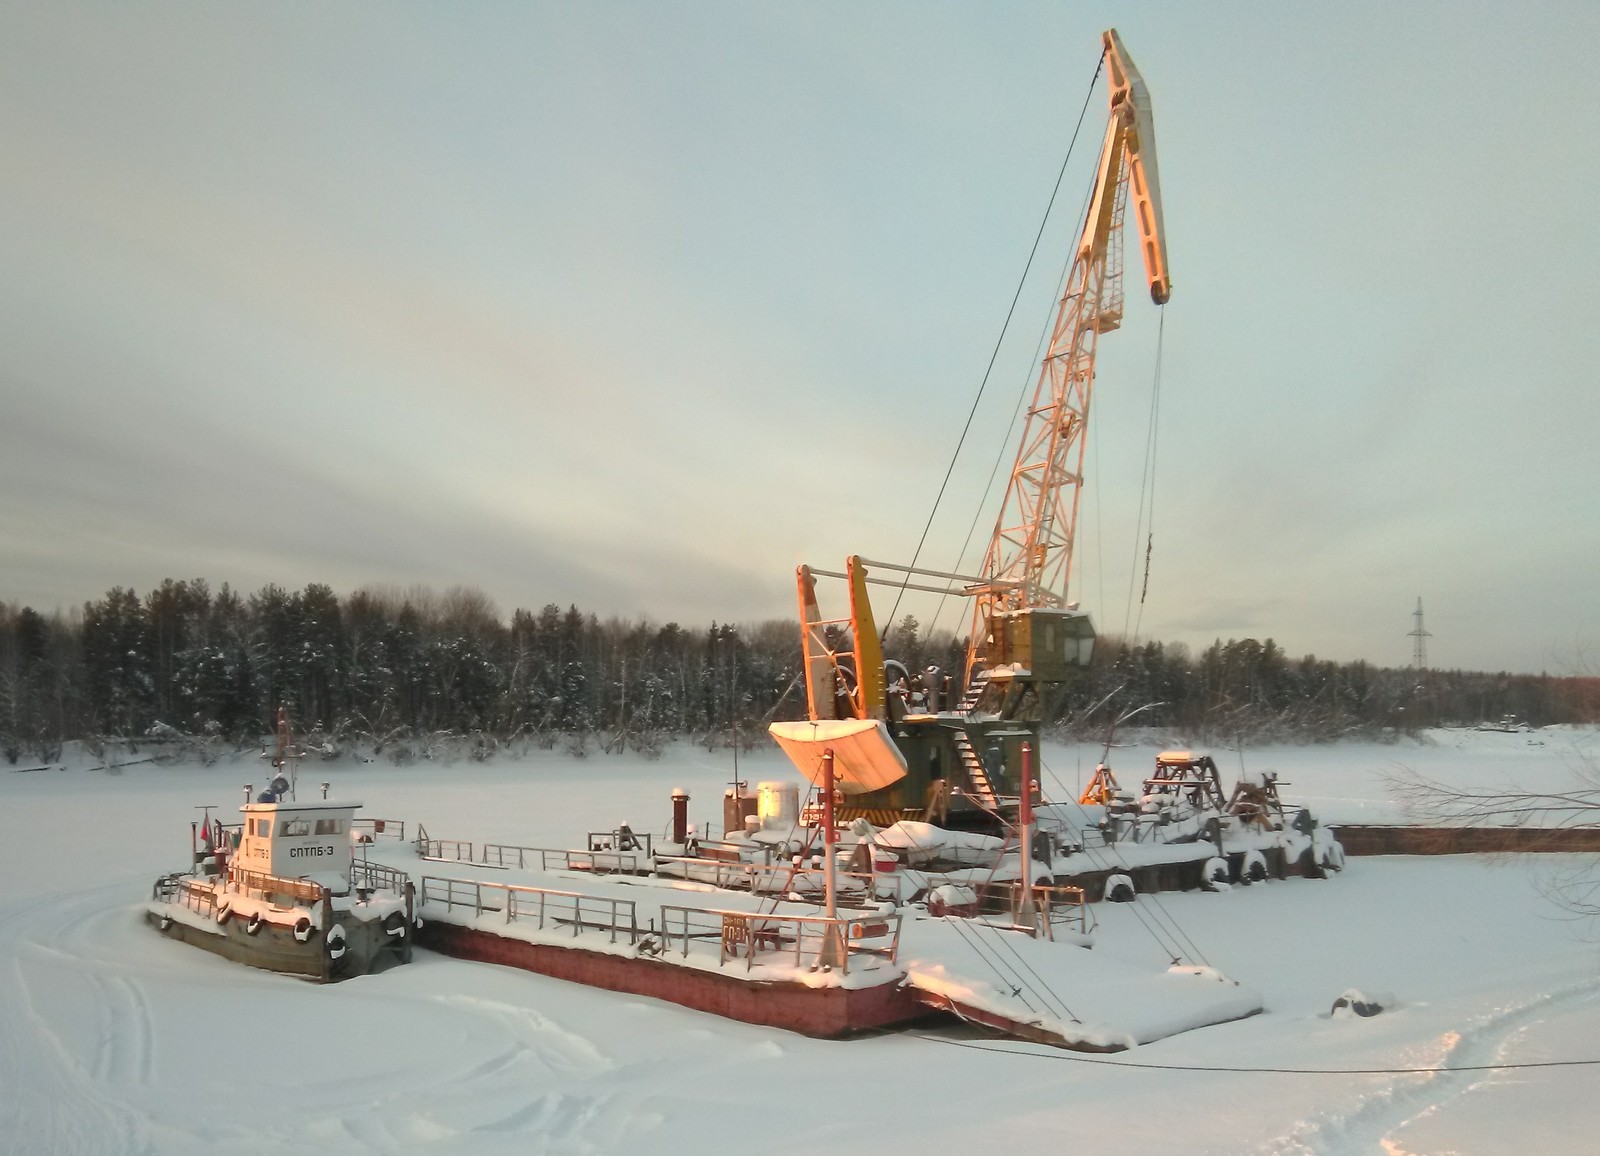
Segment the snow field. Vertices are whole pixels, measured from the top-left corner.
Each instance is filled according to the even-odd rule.
[[[254,759],[209,768],[134,766],[119,774],[73,770],[0,775],[0,1150],[8,1153],[369,1152],[797,1152],[851,1146],[884,1153],[962,1151],[1007,1145],[1092,1147],[1106,1153],[1592,1152],[1599,1121],[1592,1067],[1410,1075],[1309,1075],[1143,1070],[948,1028],[837,1042],[817,1041],[520,972],[420,953],[414,965],[325,987],[237,966],[154,933],[139,914],[155,876],[183,866],[195,804],[234,806],[262,766]],[[1526,860],[1357,858],[1332,881],[1294,880],[1099,905],[1095,955],[1164,965],[1159,945],[1138,920],[1170,916],[1211,964],[1265,996],[1266,1014],[1169,1038],[1113,1057],[1128,1063],[1275,1068],[1385,1068],[1600,1057],[1600,976],[1595,945],[1540,897],[1537,872]],[[680,745],[658,761],[542,753],[463,767],[307,764],[300,783],[331,779],[334,794],[363,799],[367,815],[423,822],[435,836],[561,847],[626,818],[639,831],[664,828],[672,786],[690,789],[692,820],[718,819],[731,758]],[[1541,732],[1535,735],[1443,734],[1431,745],[1346,745],[1244,753],[1249,770],[1282,770],[1288,796],[1330,819],[1396,817],[1377,773],[1399,763],[1457,782],[1559,784],[1591,733]],[[1394,992],[1401,1006],[1371,1019],[1327,1016],[1332,1000],[1350,986]],[[1091,771],[1097,751],[1048,747],[1045,762],[1069,788],[1080,757]],[[774,751],[740,757],[744,778],[797,778]],[[1160,743],[1112,753],[1125,785],[1142,777]],[[1238,756],[1216,752],[1230,786]]]

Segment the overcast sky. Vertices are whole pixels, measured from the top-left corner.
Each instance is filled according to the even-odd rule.
[[[792,615],[795,563],[840,567],[846,554],[909,561],[997,338],[1094,70],[1102,28],[1117,25],[1154,101],[1174,292],[1166,314],[1151,578],[1141,634],[1203,646],[1215,638],[1275,636],[1291,653],[1405,664],[1416,597],[1423,597],[1433,665],[1563,672],[1600,646],[1600,400],[1593,278],[1600,165],[1600,5],[991,4],[29,4],[10,0],[0,17],[0,598],[49,610],[169,576],[350,590],[370,582],[481,586],[505,611],[553,602],[688,624]],[[1123,329],[1102,341],[1077,596],[1109,633],[1125,627],[1159,313],[1135,287]],[[984,488],[1034,363],[1105,121],[1103,80],[923,561],[952,569],[976,515],[975,566],[999,499]]]

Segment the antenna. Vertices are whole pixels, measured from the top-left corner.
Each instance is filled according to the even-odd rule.
[[[1419,595],[1417,602],[1417,606],[1412,616],[1415,621],[1415,627],[1407,636],[1414,639],[1413,664],[1418,671],[1427,670],[1426,639],[1433,636],[1425,628],[1422,601]]]

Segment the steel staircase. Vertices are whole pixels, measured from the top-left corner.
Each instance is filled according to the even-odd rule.
[[[998,798],[986,769],[965,732],[957,730],[953,732],[954,745],[967,776],[968,784],[967,793],[984,809],[992,811],[998,809]]]
[[[987,670],[979,670],[974,675],[958,708],[961,714],[970,714],[981,699],[989,683],[989,674]]]

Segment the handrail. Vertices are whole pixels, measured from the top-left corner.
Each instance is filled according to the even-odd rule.
[[[601,851],[614,851],[622,852],[637,851],[648,857],[653,853],[653,835],[647,831],[635,831],[620,827],[609,831],[592,831],[587,833],[587,849],[592,852]]]
[[[1045,934],[1050,936],[1055,926],[1065,926],[1086,935],[1094,929],[1095,921],[1083,888],[1064,884],[1034,884],[1031,889],[1036,910],[1043,918]],[[1019,883],[1014,880],[991,883],[985,888],[978,909],[981,914],[1015,916],[1018,910]]]
[[[405,842],[405,822],[401,820],[363,817],[352,819],[351,829],[356,831],[365,830],[371,834],[374,840],[378,837],[392,838],[402,842]]]
[[[216,891],[214,882],[209,880],[202,881],[190,876],[174,875],[164,876],[158,879],[152,890],[152,898],[160,902],[177,903],[196,913],[214,917],[216,906]]]
[[[424,858],[529,870],[579,870],[597,874],[623,873],[638,874],[642,872],[641,859],[649,856],[649,835],[638,836],[645,848],[643,853],[592,848],[588,850],[537,847],[498,843],[477,843],[467,840],[433,838],[420,826],[416,842],[420,858]]]
[[[420,902],[442,904],[448,910],[459,907],[471,907],[476,915],[503,912],[508,923],[525,918],[536,921],[541,930],[549,923],[571,925],[575,937],[585,929],[609,931],[612,944],[624,933],[631,944],[639,941],[635,901],[568,891],[437,876],[423,876],[419,896]]]
[[[419,855],[424,858],[451,859],[457,861],[474,862],[475,858],[472,841],[447,839],[436,839],[421,835],[417,840]],[[446,855],[446,848],[452,849],[454,854]],[[461,852],[465,847],[465,855]]]
[[[623,873],[640,873],[640,856],[633,852],[545,848],[486,843],[481,845],[481,854],[472,861],[527,870],[536,857],[541,871],[552,871],[551,862],[556,861],[558,869],[587,871],[594,874]]]
[[[840,967],[847,974],[851,957],[870,956],[896,961],[902,918],[899,914],[865,913],[854,917],[798,916],[673,905],[662,905],[663,936],[668,944],[681,944],[681,955],[688,957],[692,941],[716,938],[719,944],[719,967],[738,955],[743,946],[747,972],[753,967],[757,952],[793,952],[795,967],[818,966],[830,937],[836,935],[845,948]],[[873,945],[887,938],[887,946]]]
[[[318,902],[328,894],[327,888],[310,880],[274,876],[266,873],[236,868],[230,871],[231,880],[239,887],[269,894],[286,895],[309,905]]]
[[[350,880],[352,888],[394,891],[403,894],[409,879],[408,873],[396,868],[362,859],[352,861],[350,872]]]
[[[747,885],[752,892],[756,891],[756,877],[785,876],[780,886],[767,886],[765,890],[787,890],[796,875],[803,872],[790,864],[767,864],[740,862],[691,856],[657,856],[657,867],[668,864],[679,864],[686,869],[684,878],[699,882],[707,882],[705,878],[692,877],[687,873],[689,868],[710,873],[712,885],[720,887]]]

